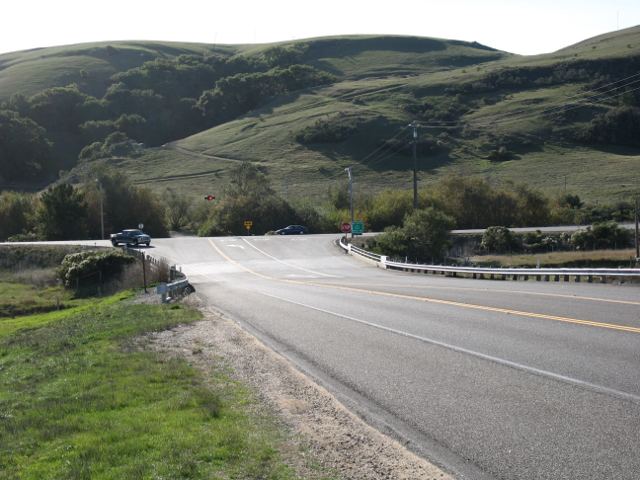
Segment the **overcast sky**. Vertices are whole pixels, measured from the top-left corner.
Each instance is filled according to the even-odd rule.
[[[158,40],[212,43],[261,43],[329,35],[352,34],[389,34],[425,36],[474,41],[500,49],[521,54],[534,54],[550,52],[596,35],[640,24],[640,0],[371,0],[223,0],[113,0],[105,1],[83,0],[4,0],[0,8],[3,18],[0,34],[0,53],[38,47],[107,40]]]

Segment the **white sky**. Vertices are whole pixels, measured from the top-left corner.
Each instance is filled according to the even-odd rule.
[[[596,35],[640,24],[640,0],[371,0],[223,0],[113,0],[105,1],[83,0],[4,0],[0,7],[3,19],[0,31],[0,53],[38,47],[107,40],[158,40],[212,43],[260,43],[339,34],[392,34],[425,36],[474,41],[513,53],[532,54],[550,52]]]

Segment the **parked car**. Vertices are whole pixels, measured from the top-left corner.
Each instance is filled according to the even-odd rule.
[[[111,242],[113,246],[117,246],[118,244],[139,245],[143,245],[150,246],[150,236],[146,234],[140,230],[134,229],[126,229],[121,232],[110,235]]]
[[[282,235],[302,234],[306,234],[308,231],[307,227],[300,225],[290,225],[288,226],[283,228],[275,231],[275,234]]]

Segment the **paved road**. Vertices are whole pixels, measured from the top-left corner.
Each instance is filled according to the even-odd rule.
[[[385,271],[346,255],[331,243],[335,236],[320,236],[157,239],[148,251],[178,263],[204,297],[217,309],[237,320],[336,394],[342,401],[374,425],[407,443],[409,447],[462,478],[493,479],[640,479],[640,289],[636,286],[493,281],[448,278]]]

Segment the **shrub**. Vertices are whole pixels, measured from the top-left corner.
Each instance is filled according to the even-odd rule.
[[[571,237],[571,244],[577,249],[585,250],[590,249],[594,250],[598,249],[619,248],[625,248],[631,245],[631,231],[622,228],[614,221],[596,223],[589,227],[576,231]]]
[[[79,289],[105,282],[120,274],[123,270],[125,266],[135,262],[134,258],[118,250],[110,250],[88,251],[66,255],[63,260],[59,272],[59,276],[66,287],[71,288]]]
[[[305,144],[340,143],[348,138],[357,132],[357,127],[352,124],[352,119],[347,119],[345,122],[335,118],[325,120],[321,119],[316,121],[312,126],[307,126],[296,135],[296,139],[300,144]]]
[[[373,251],[394,257],[406,256],[419,261],[434,261],[442,258],[445,248],[449,245],[448,234],[454,223],[453,219],[437,209],[432,207],[425,209],[417,210],[405,216],[402,228],[393,227],[386,229],[384,233],[376,238],[372,244]]]
[[[517,248],[518,244],[516,239],[512,233],[507,227],[501,226],[492,226],[487,228],[483,234],[481,244],[481,249],[489,253],[501,253],[510,252]]]
[[[0,241],[19,235],[25,234],[32,226],[32,219],[34,211],[34,199],[32,195],[12,192],[2,192],[0,195]]]

